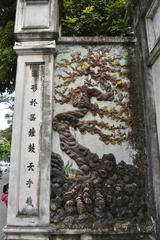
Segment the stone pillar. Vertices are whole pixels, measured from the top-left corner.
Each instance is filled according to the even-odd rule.
[[[9,187],[9,200],[7,224],[4,230],[8,239],[14,240],[21,239],[26,240],[30,239],[34,240],[39,239],[48,240],[48,231],[50,220],[50,168],[51,150],[52,120],[52,112],[54,64],[54,56],[56,47],[54,39],[58,36],[58,0],[18,0],[16,17],[15,32],[17,41],[14,48],[18,56],[17,63],[16,91],[12,141],[11,164]]]

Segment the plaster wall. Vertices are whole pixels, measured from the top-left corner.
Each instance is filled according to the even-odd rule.
[[[159,85],[159,70],[160,66],[159,57],[159,26],[158,22],[160,21],[159,16],[159,1],[157,0],[134,1],[130,0],[128,4],[127,16],[134,29],[136,38],[137,66],[139,77],[139,83],[141,91],[143,97],[142,99],[143,105],[146,134],[146,151],[148,162],[148,197],[150,204],[150,212],[156,234],[158,240],[160,237],[159,229],[160,223],[160,218],[159,220],[160,212],[159,206],[160,192],[160,173],[159,150],[159,91],[158,93]]]
[[[132,217],[127,220],[127,209],[123,219],[126,225],[122,227],[115,213],[114,223],[106,217],[102,216],[107,212],[107,199],[104,194],[108,192],[102,184],[107,180],[103,180],[99,189],[104,197],[106,204],[104,211],[100,211],[101,217],[97,220],[94,213],[91,212],[92,217],[88,220],[88,215],[85,211],[71,214],[72,210],[71,202],[75,206],[79,204],[77,199],[83,198],[83,189],[88,181],[83,181],[83,177],[86,173],[83,172],[83,167],[90,169],[91,173],[95,171],[99,172],[99,165],[93,171],[90,165],[95,155],[99,157],[99,163],[105,154],[111,153],[115,156],[117,167],[121,165],[123,160],[124,166],[129,167],[131,169],[125,170],[128,179],[132,174],[131,168],[141,174],[135,179],[129,179],[130,183],[135,180],[138,185],[141,181],[145,181],[145,161],[143,141],[143,117],[141,113],[140,92],[139,94],[138,81],[135,66],[134,46],[126,43],[122,44],[121,39],[117,42],[114,38],[108,40],[103,39],[101,44],[96,39],[78,38],[74,39],[64,38],[57,46],[57,55],[55,61],[54,95],[53,128],[53,137],[52,146],[53,158],[51,164],[51,220],[53,231],[55,227],[60,233],[64,228],[64,239],[67,239],[68,230],[74,233],[78,228],[81,236],[84,228],[86,233],[98,228],[101,233],[99,240],[103,235],[103,229],[107,229],[109,220],[112,226],[109,230],[113,227],[113,231],[119,235],[120,227],[125,228],[126,236],[130,229],[134,228],[130,220]],[[111,100],[107,99],[99,100],[98,95],[92,95],[95,88],[103,94],[107,91],[110,93],[114,92]],[[139,230],[148,233],[149,224],[147,214],[146,217],[137,224]],[[76,181],[74,186],[78,185],[78,177],[80,173],[82,178],[80,183],[82,187],[80,191],[72,189],[72,181]],[[93,155],[86,160],[85,156],[82,156],[78,149],[79,146],[87,152]],[[95,130],[95,126],[105,135],[109,135],[108,140],[102,141],[101,136],[99,131]],[[87,107],[87,112],[76,119],[77,112]],[[133,204],[132,210],[136,212],[137,205],[143,211],[140,205],[142,199]],[[118,212],[125,208],[119,202],[119,207],[116,203],[114,208]],[[103,108],[108,109],[107,113],[99,115],[98,110]],[[142,186],[141,193],[137,193],[137,196],[145,197],[145,191]],[[122,184],[124,189],[127,184],[119,179],[117,183]],[[67,200],[64,196],[68,194],[71,196],[72,192],[76,194]],[[71,187],[68,191],[63,189],[69,185],[67,185],[70,180]],[[119,136],[119,130],[124,134],[125,139]],[[89,188],[89,197],[95,204]],[[99,127],[98,123],[103,121],[103,127]],[[100,169],[105,172],[105,163]],[[109,176],[114,174],[114,170],[110,170]],[[117,201],[116,193],[113,193],[113,198]],[[135,200],[136,190],[131,198]],[[57,176],[57,172],[62,168],[64,169]],[[85,94],[86,89],[89,89],[90,93]],[[61,168],[56,162],[62,162]],[[98,239],[98,236],[95,237],[91,235],[92,239]],[[97,108],[93,112],[93,106],[98,106]],[[114,183],[112,188],[116,188],[116,183]],[[125,237],[131,240],[131,235]],[[81,164],[81,157],[85,163]],[[82,131],[85,126],[89,127]],[[84,97],[83,102],[80,96]],[[96,175],[96,182],[99,175]],[[122,199],[124,193],[121,192]],[[107,90],[103,87],[108,86]],[[127,202],[125,205],[130,206]],[[117,171],[117,175],[121,174]],[[62,173],[64,177],[61,179]],[[91,127],[90,124],[93,120]]]

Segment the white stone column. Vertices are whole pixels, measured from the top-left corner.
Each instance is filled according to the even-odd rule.
[[[17,41],[14,48],[17,54],[17,71],[16,80],[15,103],[13,127],[12,140],[11,165],[9,187],[9,203],[8,210],[7,225],[4,230],[8,239],[13,240],[23,239],[24,240],[43,240],[49,240],[50,208],[50,169],[52,138],[52,117],[53,107],[52,103],[53,99],[54,58],[56,50],[55,39],[58,34],[59,11],[58,0],[18,0],[17,5],[16,21],[15,26],[15,33]]]
[[[41,227],[49,226],[50,204],[50,170],[51,148],[52,122],[53,77],[55,44],[54,42],[37,42],[33,44],[31,43],[24,43],[20,45],[16,45],[15,49],[18,55],[18,59],[16,85],[16,92],[14,116],[12,149],[11,158],[11,166],[9,188],[9,202],[8,211],[7,228],[15,226],[28,226],[32,227],[43,226]]]

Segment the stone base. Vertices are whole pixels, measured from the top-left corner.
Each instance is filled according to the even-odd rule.
[[[50,240],[154,240],[156,239],[151,236],[146,236],[148,235],[144,236],[140,235],[139,236],[129,235],[123,236],[125,235],[119,236],[121,235],[95,235],[91,236],[87,235],[79,236],[81,235],[64,235],[62,236],[52,236],[51,235]]]
[[[49,240],[49,228],[45,227],[32,227],[5,227],[3,230],[6,235],[6,240]]]
[[[37,236],[35,236],[31,234],[26,234],[28,235],[11,235],[7,236],[7,238],[5,239],[10,240],[49,240],[49,238],[45,236],[41,235]]]
[[[119,233],[108,233],[104,230],[100,233],[97,229],[97,231],[92,230],[89,234],[88,229],[79,230],[63,229],[59,230],[55,228],[54,230],[52,226],[44,227],[19,227],[8,226],[3,229],[7,240],[155,240],[155,239],[152,235],[151,231],[147,232],[141,232]]]
[[[125,236],[120,236],[116,235],[118,236],[107,235],[103,235],[99,236],[101,235],[90,236],[86,235],[82,236],[68,235],[70,236],[64,235],[66,236],[62,235],[64,236],[54,236],[49,239],[52,240],[155,240],[155,238],[151,236],[142,236],[140,235],[135,237],[134,235],[130,235],[123,237]]]

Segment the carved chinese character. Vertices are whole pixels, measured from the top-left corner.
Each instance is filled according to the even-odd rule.
[[[33,128],[30,128],[28,133],[29,135],[29,137],[34,137],[35,135],[35,128],[31,127]]]
[[[26,186],[27,184],[28,188],[31,188],[31,186],[33,183],[33,182],[30,178],[26,183]]]
[[[33,162],[30,162],[28,166],[27,165],[28,171],[34,171],[35,165],[34,166]]]
[[[36,119],[36,115],[34,114],[30,114],[30,116],[29,120],[31,121],[35,121]]]
[[[32,77],[37,78],[39,77],[39,65],[35,64],[33,64],[31,65],[32,73]]]
[[[37,79],[38,75],[38,70],[37,69],[33,69],[32,72],[32,77],[36,77]]]
[[[37,104],[38,104],[36,100],[37,99],[33,99],[30,101],[30,105],[35,107],[36,105]]]
[[[31,86],[31,90],[33,90],[33,92],[36,92],[38,88],[37,84],[35,84]]]
[[[28,206],[35,207],[33,205],[33,201],[31,197],[28,197],[26,201],[26,203]]]
[[[35,153],[35,146],[33,142],[32,144],[30,143],[28,148],[28,152],[32,152]]]

